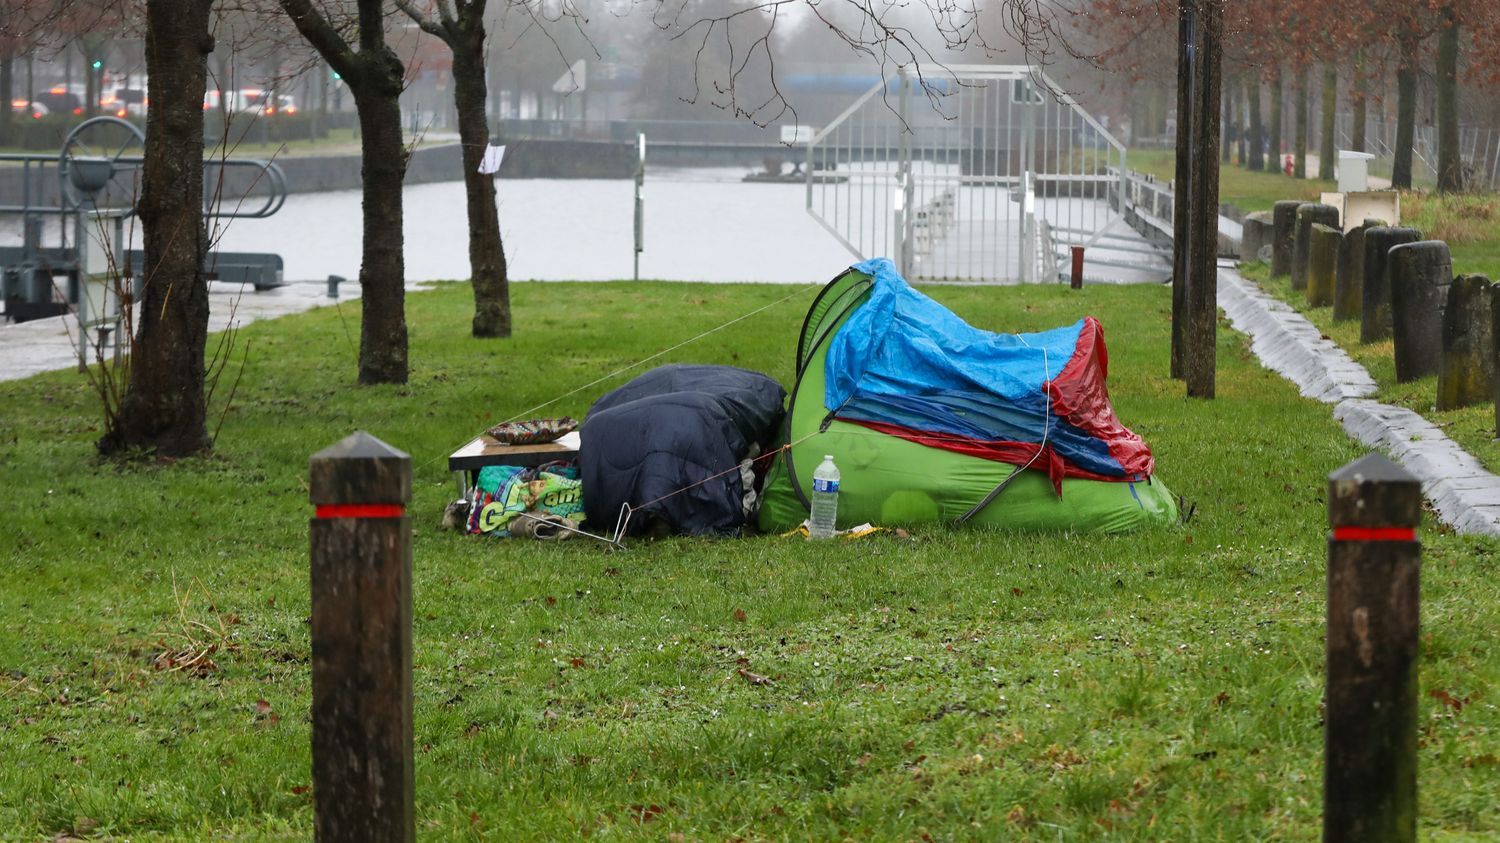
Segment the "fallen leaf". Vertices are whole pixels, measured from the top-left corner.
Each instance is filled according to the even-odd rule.
[[[1023,592],[1020,588],[1014,586],[1011,590],[1011,594],[1015,597],[1019,597],[1022,596]]]
[[[1012,807],[1007,816],[1007,823],[1025,828],[1031,827],[1035,821],[1028,813],[1024,807],[1018,804]]]
[[[265,714],[270,712],[272,708],[271,704],[266,699],[258,699],[255,705],[257,713],[261,714]]]
[[[570,665],[575,668],[582,668],[586,666],[585,659],[576,657],[570,660]]]
[[[310,786],[304,785],[300,785],[291,787],[290,792],[295,795],[302,795],[307,793],[311,790]]]
[[[873,757],[871,753],[865,753],[855,760],[856,765],[862,768],[868,765]]]
[[[554,596],[548,595],[543,600],[544,604],[549,607],[555,606],[557,601]]]
[[[734,609],[733,617],[736,622],[745,622],[747,618],[746,612],[742,609]]]
[[[761,686],[773,684],[773,680],[768,677],[760,675],[743,668],[739,668],[736,672],[743,678],[750,682],[752,685]]]
[[[649,823],[665,812],[665,808],[657,804],[643,805],[630,805],[631,818],[640,823]]]
[[[1444,705],[1452,709],[1455,714],[1461,712],[1464,707],[1472,700],[1469,697],[1459,698],[1454,697],[1446,691],[1440,689],[1430,690],[1428,696],[1437,700]]]
[[[1213,700],[1213,705],[1216,707],[1221,708],[1229,702],[1231,698],[1226,692],[1221,691]]]

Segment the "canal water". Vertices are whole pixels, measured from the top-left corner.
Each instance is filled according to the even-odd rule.
[[[795,184],[741,183],[742,169],[651,170],[644,188],[644,247],[640,262],[641,278],[691,281],[807,283],[830,278],[855,258],[806,212],[806,186]],[[633,270],[633,182],[626,180],[501,180],[496,182],[502,232],[511,278],[518,280],[594,280],[631,279]],[[360,257],[360,194],[355,190],[290,196],[280,213],[263,220],[228,220],[219,247],[229,251],[274,251],[283,255],[287,280],[318,280],[330,274],[357,277]],[[461,181],[408,186],[404,191],[406,271],[409,282],[468,277],[466,198]]]
[[[805,183],[743,183],[744,168],[651,169],[644,188],[644,250],[640,257],[640,278],[678,281],[811,283],[829,279],[857,258],[808,212]],[[633,274],[633,182],[629,180],[497,180],[502,233],[512,280],[628,280]],[[282,256],[286,281],[322,283],[329,275],[358,278],[361,242],[360,191],[291,194],[281,211],[268,218],[218,220],[212,232],[218,250],[230,252],[273,252]],[[408,284],[469,276],[464,185],[456,181],[406,186],[404,243]],[[1119,222],[1110,237],[1089,249],[1089,259],[1116,263],[1085,267],[1091,282],[1159,281],[1165,275],[1160,265],[1122,268],[1118,263],[1151,263],[1139,253],[1147,244]],[[1037,213],[1055,227],[1101,217],[1102,203],[1090,199],[1038,199]],[[991,248],[1015,253],[1013,225],[1003,222],[981,232]],[[954,244],[933,240],[927,257],[918,257],[929,276],[944,277],[943,252]],[[995,206],[1001,218],[1013,220],[1019,206],[1001,190],[997,199],[980,201],[978,207]],[[19,219],[0,218],[0,244],[20,245]],[[887,218],[888,190],[875,188],[871,206],[879,220]],[[959,206],[960,227],[974,214],[972,197]],[[134,220],[127,238],[139,249],[139,220]],[[46,243],[56,242],[56,221],[48,221]],[[1118,254],[1121,238],[1130,239]]]

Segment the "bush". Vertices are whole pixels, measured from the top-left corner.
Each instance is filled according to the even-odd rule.
[[[221,112],[211,111],[205,117],[205,138],[211,146],[226,138],[231,147],[240,144],[260,144],[320,139],[326,137],[331,129],[346,128],[354,123],[355,114],[341,112],[322,115],[312,112],[301,112],[294,114],[255,115],[244,113],[230,115],[227,123]]]
[[[45,151],[60,151],[65,139],[70,132],[87,118],[69,114],[50,114],[40,119],[25,117],[19,117],[13,122],[10,137],[6,141],[6,145],[28,150]],[[133,118],[130,122],[143,129],[143,120]]]

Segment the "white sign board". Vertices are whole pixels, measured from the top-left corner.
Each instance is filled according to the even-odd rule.
[[[489,144],[486,149],[478,168],[480,174],[492,175],[498,173],[504,158],[506,147],[502,145]]]
[[[781,126],[780,131],[780,137],[781,143],[790,145],[803,144],[809,143],[815,134],[815,130],[812,126],[793,125],[791,126]]]

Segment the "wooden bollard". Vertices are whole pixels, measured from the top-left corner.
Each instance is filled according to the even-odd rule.
[[[1315,222],[1311,227],[1306,284],[1306,298],[1311,307],[1324,307],[1333,305],[1338,257],[1343,236],[1339,229]]]
[[[1294,246],[1297,208],[1303,203],[1296,200],[1284,200],[1274,203],[1272,214],[1272,247],[1271,276],[1276,277],[1288,275],[1291,271]]]
[[[1378,221],[1367,219],[1360,225],[1344,233],[1339,251],[1334,293],[1333,314],[1334,321],[1346,321],[1361,318],[1363,280],[1364,236],[1368,230],[1379,225]]]
[[[1442,328],[1441,367],[1438,375],[1436,408],[1441,411],[1490,401],[1495,377],[1493,321],[1493,284],[1484,275],[1464,275],[1455,279],[1449,287]]]
[[[363,432],[357,432],[310,457],[310,498],[316,509],[311,525],[312,756],[316,839],[320,841],[410,841],[414,839],[411,601],[411,525],[405,511],[412,489],[410,457]]]
[[[1291,286],[1293,290],[1305,290],[1307,283],[1307,274],[1311,245],[1311,225],[1319,223],[1335,228],[1339,228],[1339,210],[1332,206],[1315,203],[1302,203],[1297,209],[1291,270]]]
[[[1441,367],[1441,333],[1449,286],[1452,280],[1452,265],[1448,246],[1442,241],[1428,240],[1394,246],[1388,254],[1388,274],[1390,286],[1396,379],[1402,383],[1437,374]]]
[[[1085,247],[1076,245],[1071,247],[1071,266],[1070,285],[1071,289],[1082,289],[1083,285],[1083,274]]]
[[[1361,294],[1361,343],[1370,343],[1388,339],[1392,336],[1392,320],[1390,282],[1388,270],[1389,250],[1396,245],[1421,240],[1420,232],[1413,228],[1377,226],[1366,230],[1365,237],[1364,277]]]
[[[1417,720],[1420,544],[1415,537],[1421,514],[1422,495],[1417,478],[1378,454],[1370,454],[1329,474],[1328,512],[1331,532],[1328,540],[1323,841],[1331,843],[1415,841],[1416,830]]]

